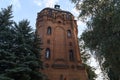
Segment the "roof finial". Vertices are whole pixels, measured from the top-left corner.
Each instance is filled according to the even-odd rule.
[[[60,9],[60,5],[57,4],[53,7],[56,9]]]

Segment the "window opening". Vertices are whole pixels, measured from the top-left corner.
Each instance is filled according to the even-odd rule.
[[[69,57],[70,61],[74,61],[74,55],[73,50],[70,50],[69,53]]]
[[[50,59],[50,50],[51,49],[47,48],[45,53],[45,57],[46,59]]]
[[[69,29],[67,32],[67,36],[70,37],[71,37],[71,31]]]
[[[51,27],[48,27],[47,30],[47,34],[50,35],[51,35]]]

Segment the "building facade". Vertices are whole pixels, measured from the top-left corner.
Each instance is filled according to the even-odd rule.
[[[82,64],[80,52],[79,48],[77,35],[78,33],[76,20],[74,20],[74,16],[69,12],[67,11],[61,10],[59,5],[55,5],[55,8],[46,8],[39,12],[37,16],[36,27],[37,34],[39,35],[42,40],[42,49],[43,47],[42,54],[42,59],[44,67],[45,68],[41,71],[48,77],[48,80],[87,80],[87,78],[85,68]]]

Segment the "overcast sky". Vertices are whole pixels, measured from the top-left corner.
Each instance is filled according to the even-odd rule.
[[[53,8],[55,4],[59,4],[61,9],[64,10],[71,12],[75,17],[75,18],[77,17],[79,13],[75,8],[74,6],[76,6],[69,1],[71,0],[0,0],[0,9],[3,8],[5,8],[11,4],[13,5],[13,14],[14,18],[13,19],[17,22],[21,21],[19,20],[28,19],[30,21],[30,25],[35,29],[35,25],[37,16],[37,13],[41,11],[43,9],[47,7],[49,7]],[[77,21],[78,27],[78,37],[80,36],[83,31],[86,27],[85,23],[81,22],[82,21]],[[91,61],[92,61],[92,65],[96,66],[94,65],[96,65],[94,58],[92,58]],[[95,71],[99,74],[100,73],[99,69],[98,69]],[[102,80],[102,78],[100,77],[97,79],[95,80]]]

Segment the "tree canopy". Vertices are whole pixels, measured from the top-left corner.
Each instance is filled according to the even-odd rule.
[[[17,23],[13,20],[12,19],[12,6],[7,7],[9,8],[5,8],[0,11],[0,80],[43,80],[43,75],[40,71],[42,68],[42,63],[40,59],[40,55],[41,47],[40,49],[41,42],[40,40],[31,27],[28,20],[23,20],[18,23]]]
[[[87,21],[87,28],[83,33],[81,37],[84,41],[87,48],[88,47],[92,52],[93,50],[94,56],[95,54],[101,66],[103,71],[106,72],[110,80],[119,80],[120,78],[120,64],[119,66],[120,60],[120,0],[70,0],[76,4],[76,8],[81,11],[80,12],[79,18],[81,18],[85,20],[86,18],[90,18]]]
[[[96,72],[95,74],[95,69],[94,68],[90,66],[90,62],[89,61],[91,57],[90,52],[89,54],[89,49],[85,48],[84,42],[80,39],[79,40],[80,49],[81,57],[82,61],[85,66],[88,77],[89,80],[96,80],[97,76]]]

